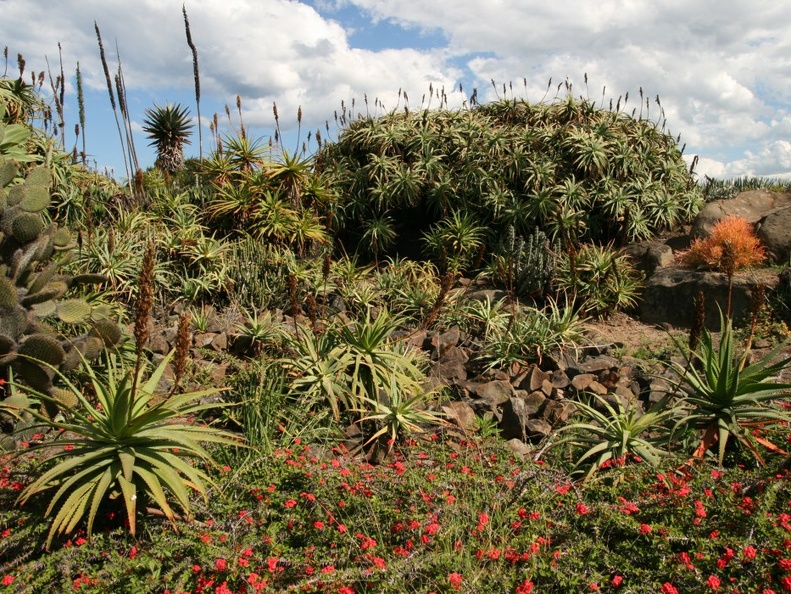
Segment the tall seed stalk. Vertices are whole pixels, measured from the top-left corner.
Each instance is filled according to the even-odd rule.
[[[96,21],[94,22],[100,53],[100,57],[105,75],[108,92],[118,131],[127,179],[131,179],[132,173],[127,156],[124,136],[121,129],[121,125],[118,116],[117,107],[113,88],[113,84],[106,58],[100,30]]]
[[[77,62],[76,74],[77,97],[79,113],[79,124],[82,136],[82,145],[81,160],[84,166],[86,163],[87,154],[86,147],[85,124],[86,120],[85,113],[84,95],[83,82],[79,62]]]
[[[199,160],[202,161],[202,130],[201,121],[200,98],[200,79],[199,72],[198,53],[196,47],[193,42],[191,34],[190,25],[185,5],[184,3],[182,8],[185,26],[186,37],[187,43],[192,53],[196,102],[198,125],[199,147]]]

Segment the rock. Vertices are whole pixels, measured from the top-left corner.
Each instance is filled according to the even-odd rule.
[[[523,441],[514,437],[506,442],[507,447],[521,460],[524,461],[532,452],[532,448]]]
[[[439,358],[439,362],[444,364],[451,363],[458,363],[465,364],[470,359],[466,349],[455,346],[452,346],[442,352],[442,356]]]
[[[649,382],[648,395],[648,401],[652,404],[659,402],[663,398],[672,390],[672,386],[670,382],[663,378],[654,378]]]
[[[439,358],[443,356],[447,350],[455,347],[459,343],[461,336],[461,332],[457,326],[454,326],[441,334],[435,334],[431,339],[431,346],[435,349],[432,353],[432,358]]]
[[[546,421],[542,419],[529,419],[525,427],[526,432],[531,441],[540,441],[552,433],[552,426]]]
[[[706,296],[705,325],[712,330],[719,331],[720,322],[719,310],[725,311],[727,307],[728,291],[728,281],[725,274],[713,272],[705,272],[674,268],[665,268],[657,271],[646,283],[642,298],[640,319],[644,323],[655,324],[668,323],[673,326],[687,328],[692,325],[694,316],[694,299],[701,290]],[[733,286],[731,312],[734,319],[744,318],[750,311],[752,289],[759,283],[750,272],[736,274],[733,280]],[[778,283],[778,274],[768,271],[761,274],[761,281],[769,290]]]
[[[558,369],[553,371],[551,375],[551,381],[553,388],[557,389],[562,390],[568,387],[572,383],[568,376],[563,370]]]
[[[467,386],[472,395],[492,403],[497,406],[509,400],[514,395],[514,390],[510,382],[502,380],[497,380],[479,384],[471,384],[469,381]]]
[[[504,439],[515,439],[525,440],[526,436],[525,427],[529,420],[529,415],[524,401],[519,398],[510,398],[502,405],[502,416],[500,422],[501,434]]]
[[[489,300],[492,304],[507,298],[507,294],[505,291],[497,289],[480,289],[478,290],[472,291],[466,294],[466,298],[470,300],[485,301]]]
[[[765,246],[770,260],[774,263],[779,264],[787,264],[791,256],[791,233],[788,232],[791,227],[791,206],[786,206],[770,213],[761,219],[756,226],[757,235]]]
[[[228,349],[228,337],[226,332],[219,332],[215,337],[210,344],[212,349],[219,352],[224,351]]]
[[[791,194],[773,192],[766,190],[753,190],[740,193],[731,199],[715,200],[705,205],[698,214],[691,230],[691,237],[696,238],[708,237],[717,222],[729,216],[737,216],[746,220],[754,225],[760,222],[763,218],[781,208],[791,205]]]
[[[431,371],[432,376],[438,378],[444,385],[453,385],[467,380],[467,369],[463,362],[458,361],[444,362],[441,361],[434,364]]]
[[[194,334],[193,339],[193,344],[196,349],[205,348],[210,346],[217,336],[213,333],[207,333],[198,333]]]
[[[584,373],[577,375],[571,380],[571,384],[572,388],[578,392],[582,392],[588,389],[591,384],[597,379],[595,375],[591,373]]]
[[[171,349],[171,347],[163,332],[152,334],[150,337],[147,345],[148,349],[155,353],[163,355],[168,353]]]
[[[534,391],[520,398],[524,401],[527,408],[528,414],[531,417],[536,416],[542,409],[547,401],[547,396],[541,391]]]
[[[623,253],[630,258],[635,268],[647,275],[651,275],[656,269],[673,265],[675,259],[672,248],[666,244],[655,241],[650,241],[631,244],[623,248]]]
[[[621,365],[618,360],[612,357],[604,355],[602,355],[588,359],[579,364],[579,370],[583,373],[597,374],[603,371],[608,371],[613,368],[617,368]]]
[[[443,411],[449,420],[466,432],[474,432],[476,428],[476,415],[472,407],[465,403],[460,401],[453,401],[442,406]]]
[[[570,400],[557,401],[553,400],[548,400],[545,405],[542,415],[543,418],[554,426],[567,423],[571,416],[573,415],[575,408],[574,402]]]
[[[518,387],[526,390],[530,392],[534,392],[541,389],[545,381],[549,383],[550,375],[535,365],[532,365],[525,378]]]

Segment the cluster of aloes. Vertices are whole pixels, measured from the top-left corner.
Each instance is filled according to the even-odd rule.
[[[411,432],[420,431],[419,422],[439,422],[438,415],[425,410],[430,394],[424,385],[425,375],[425,362],[420,351],[392,338],[393,333],[401,327],[402,320],[382,308],[374,318],[368,311],[364,318],[346,323],[330,323],[318,333],[300,327],[287,341],[293,355],[281,360],[289,376],[289,387],[307,407],[329,407],[336,422],[344,418],[357,422],[374,421],[377,426],[371,439],[388,433],[393,440]]]
[[[342,195],[341,225],[351,239],[359,242],[370,220],[388,220],[387,243],[398,244],[394,235],[412,227],[417,215],[427,224],[454,225],[454,213],[487,229],[489,244],[511,224],[522,235],[537,227],[563,241],[585,239],[601,243],[643,239],[692,217],[701,204],[701,195],[687,169],[674,138],[649,120],[631,118],[619,110],[600,109],[588,100],[578,100],[569,95],[565,100],[547,104],[505,99],[465,111],[425,110],[362,118],[348,124],[336,142],[323,144],[316,161]],[[444,247],[449,257],[454,253],[452,236]],[[436,233],[432,237],[432,248],[443,237]]]

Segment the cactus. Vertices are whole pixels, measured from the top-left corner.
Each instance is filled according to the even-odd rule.
[[[19,355],[35,361],[40,361],[52,366],[56,367],[64,361],[66,354],[63,347],[58,339],[48,334],[39,333],[28,336],[20,346],[18,350]]]
[[[11,281],[6,276],[0,276],[0,309],[11,309],[16,307],[19,303],[17,289]]]
[[[77,408],[79,404],[79,400],[73,391],[56,387],[53,387],[50,392],[51,396],[60,403],[63,409],[67,410]]]
[[[36,214],[28,212],[22,212],[13,219],[11,223],[11,229],[13,237],[21,244],[26,244],[31,242],[38,238],[44,230],[44,224],[40,216]]]
[[[99,275],[66,275],[59,272],[71,257],[73,244],[71,232],[48,220],[46,212],[51,203],[52,172],[49,164],[33,164],[41,158],[26,154],[26,142],[4,146],[4,154],[0,156],[0,376],[7,372],[6,367],[13,365],[15,377],[35,390],[58,399],[61,393],[53,383],[58,371],[77,368],[83,361],[97,358],[106,346],[118,344],[122,338],[121,330],[108,316],[104,308],[95,308],[84,299],[68,298],[67,293],[72,287],[103,283],[106,279]],[[65,324],[90,324],[90,332],[69,339],[58,334],[47,322],[53,318]],[[24,140],[30,134],[29,129],[15,124],[16,136]],[[0,140],[10,127],[0,121]],[[0,99],[0,113],[4,106]]]
[[[118,325],[106,318],[95,320],[93,328],[90,330],[89,335],[100,338],[104,342],[105,346],[113,346],[119,344],[122,338],[122,332]]]
[[[76,324],[86,321],[90,316],[92,312],[92,306],[86,301],[79,299],[68,299],[60,302],[57,306],[57,315],[60,320],[68,324]]]

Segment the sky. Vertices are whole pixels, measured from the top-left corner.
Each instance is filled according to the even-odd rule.
[[[224,136],[238,131],[237,96],[241,99],[242,117],[249,136],[268,140],[275,132],[274,103],[287,149],[294,151],[319,129],[324,139],[338,138],[335,114],[354,105],[354,113],[380,114],[403,107],[405,92],[411,109],[439,104],[428,91],[444,90],[450,108],[463,108],[475,88],[479,104],[506,94],[533,102],[550,101],[570,83],[574,95],[608,103],[629,93],[629,111],[637,106],[640,89],[649,101],[648,118],[659,118],[655,97],[659,96],[670,133],[680,134],[686,158],[699,157],[698,177],[729,178],[750,175],[791,177],[791,2],[779,0],[368,0],[0,0],[0,45],[9,48],[7,75],[17,76],[16,54],[23,54],[28,72],[59,71],[61,57],[66,79],[66,149],[72,149],[77,120],[76,67],[79,62],[85,91],[87,153],[94,166],[125,178],[121,148],[101,64],[94,24],[99,25],[110,69],[115,72],[120,57],[140,166],[151,166],[156,158],[141,128],[146,108],[167,103],[183,103],[197,122],[192,54],[186,42],[182,6],[186,8],[199,60],[204,153],[209,152],[209,122],[217,112]],[[199,155],[197,132],[186,156]],[[301,128],[296,118],[301,107]]]

